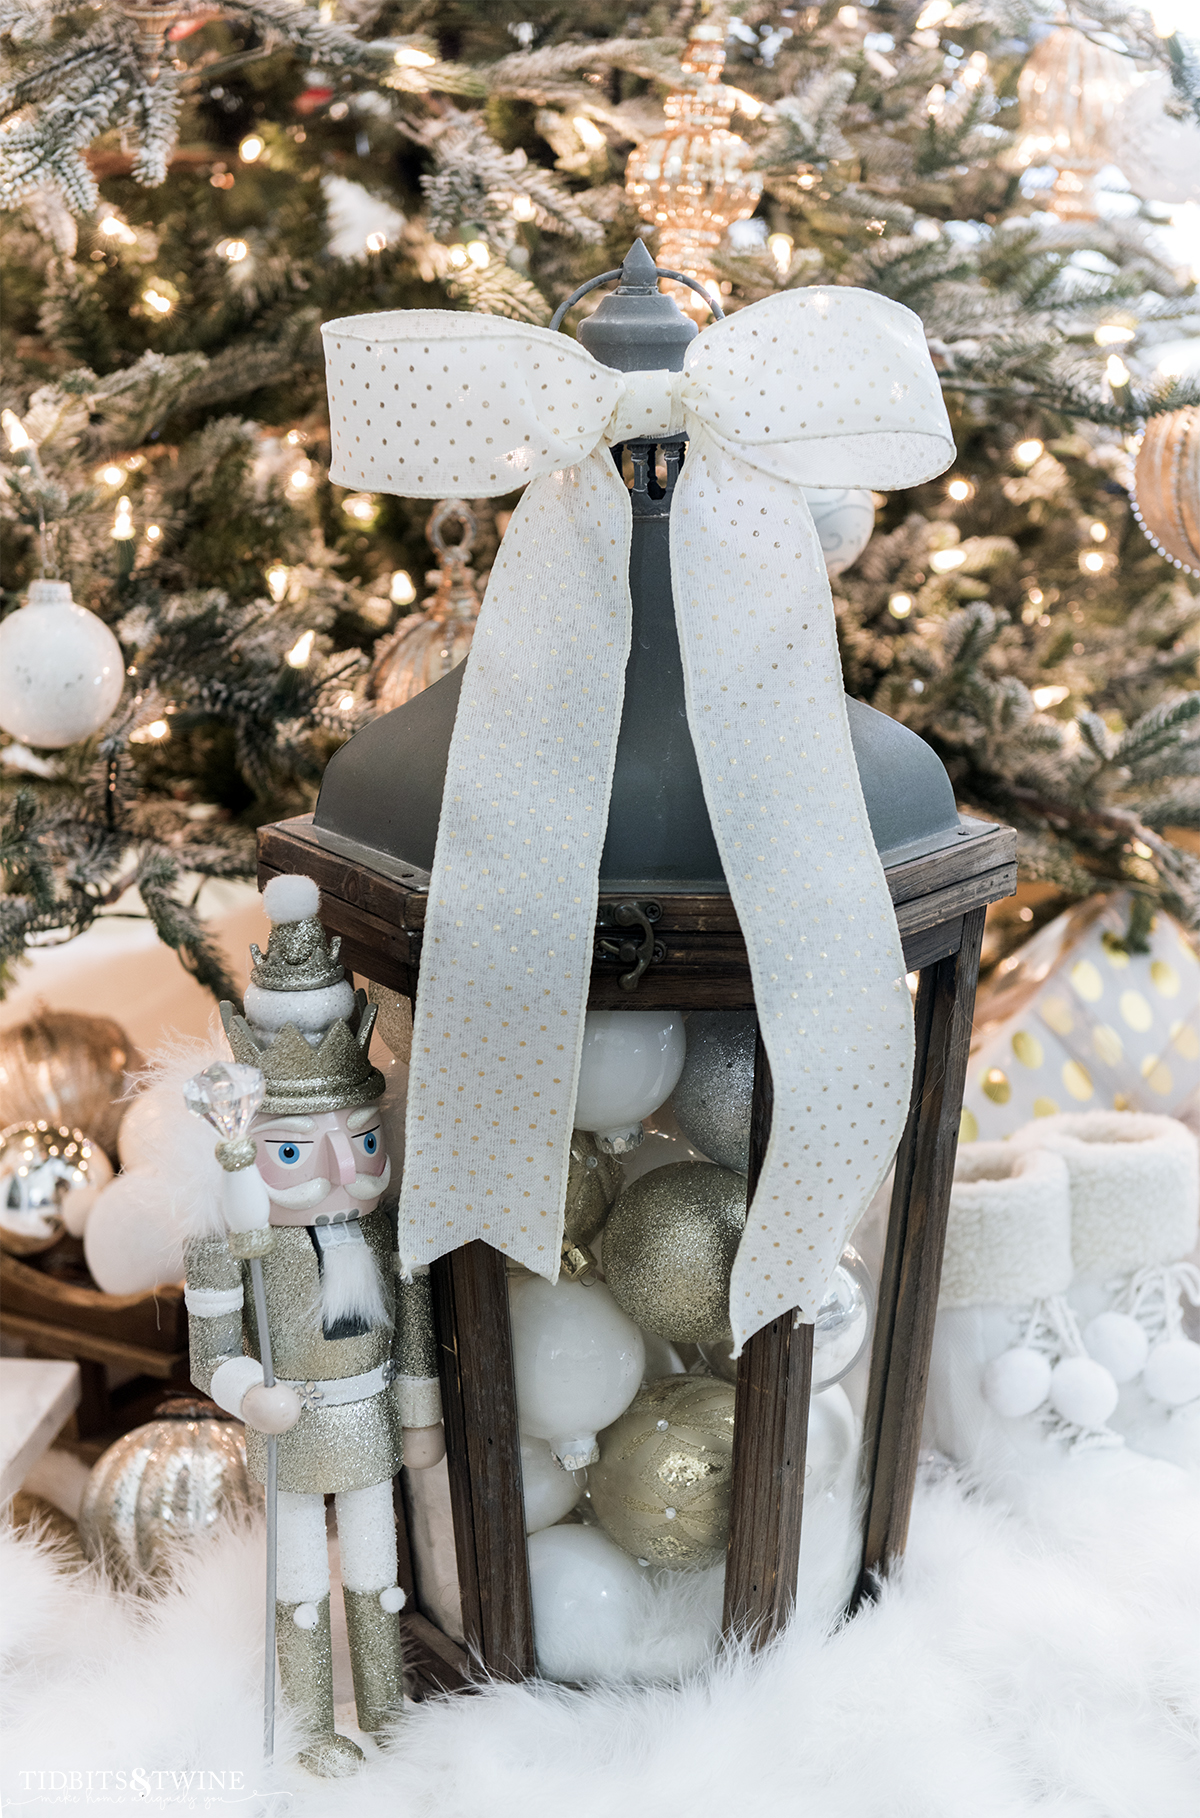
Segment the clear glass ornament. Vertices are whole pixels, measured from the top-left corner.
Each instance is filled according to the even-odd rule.
[[[834,1272],[829,1292],[819,1309],[815,1323],[813,1373],[813,1394],[826,1389],[846,1376],[868,1349],[873,1331],[874,1296],[871,1278],[865,1263],[853,1247],[847,1245]]]

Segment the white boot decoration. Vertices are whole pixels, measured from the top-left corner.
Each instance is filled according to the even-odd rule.
[[[1142,1373],[1142,1386],[1149,1398],[1172,1409],[1183,1407],[1200,1397],[1200,1345],[1183,1335],[1183,1299],[1200,1308],[1200,1268],[1190,1262],[1180,1261],[1143,1268],[1134,1275],[1122,1295],[1130,1320],[1137,1323],[1146,1341],[1147,1355]]]
[[[1119,1391],[1111,1371],[1087,1353],[1072,1311],[1062,1296],[1052,1296],[1034,1302],[1023,1342],[1000,1354],[984,1368],[982,1394],[993,1412],[1005,1419],[1020,1419],[1041,1412],[1041,1423],[1049,1436],[1066,1442],[1073,1451],[1123,1443],[1105,1424],[1117,1405]]]

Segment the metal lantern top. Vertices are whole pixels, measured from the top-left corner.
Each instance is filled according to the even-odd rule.
[[[602,890],[646,894],[685,889],[720,893],[727,889],[706,806],[687,721],[669,564],[669,516],[674,482],[686,453],[685,436],[625,444],[632,480],[633,526],[631,573],[634,625],[600,881]],[[461,668],[363,729],[336,753],[326,769],[312,825],[317,841],[327,849],[414,885],[432,867],[450,742],[463,678]],[[874,840],[886,866],[970,842],[986,825],[959,817],[947,773],[931,748],[909,728],[853,698],[847,699],[850,732]],[[697,328],[657,286],[660,276],[697,286],[679,273],[659,271],[639,239],[617,272],[583,285],[558,313],[556,324],[574,300],[616,275],[621,283],[580,326],[577,337],[597,360],[620,371],[679,370]],[[720,308],[702,291],[717,317]]]

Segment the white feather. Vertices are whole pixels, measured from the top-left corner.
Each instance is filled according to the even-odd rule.
[[[294,923],[317,915],[319,910],[319,888],[314,880],[299,874],[287,874],[271,879],[262,892],[262,908],[272,923]]]

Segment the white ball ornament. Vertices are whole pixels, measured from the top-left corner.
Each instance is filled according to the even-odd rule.
[[[161,1283],[179,1281],[184,1275],[183,1243],[175,1222],[170,1186],[157,1175],[138,1171],[120,1174],[97,1194],[87,1218],[83,1236],[86,1264],[95,1282],[107,1294],[124,1295],[146,1293]]]
[[[583,1478],[565,1470],[553,1457],[545,1440],[521,1435],[520,1447],[526,1532],[532,1534],[550,1526],[562,1519],[579,1500]]]
[[[1169,1407],[1180,1407],[1200,1397],[1200,1345],[1183,1337],[1166,1340],[1154,1347],[1149,1356],[1143,1374],[1142,1383],[1146,1392],[1152,1399]]]
[[[608,1289],[599,1283],[550,1282],[529,1275],[510,1281],[510,1307],[518,1419],[523,1435],[549,1440],[551,1453],[568,1472],[584,1467],[599,1458],[596,1434],[622,1414],[636,1396],[644,1374],[645,1352],[640,1328],[619,1309]]]
[[[867,546],[874,529],[875,507],[871,492],[859,489],[817,488],[804,487],[803,492],[817,530],[827,571],[831,579],[839,575],[854,562]]]
[[[1055,1365],[1051,1373],[1049,1393],[1050,1405],[1064,1420],[1082,1427],[1101,1427],[1117,1407],[1119,1392],[1111,1373],[1101,1364],[1086,1355],[1064,1358]]]
[[[1133,1381],[1145,1366],[1149,1353],[1149,1343],[1144,1330],[1137,1320],[1130,1315],[1107,1310],[1093,1318],[1083,1330],[1083,1341],[1089,1356],[1106,1368],[1117,1384]]]
[[[30,585],[27,604],[0,623],[0,727],[14,738],[38,748],[63,748],[91,736],[109,720],[121,697],[125,672],[121,649],[111,630],[93,613],[73,602],[69,583],[39,579]]]
[[[684,1020],[678,1012],[668,1011],[594,1011],[586,1015],[574,1120],[575,1128],[596,1134],[601,1149],[619,1155],[637,1147],[642,1139],[641,1120],[660,1107],[673,1091],[685,1064]]]
[[[1052,1373],[1050,1362],[1042,1353],[1025,1346],[1017,1346],[1006,1351],[990,1361],[984,1370],[982,1382],[983,1397],[991,1409],[1002,1418],[1017,1419],[1033,1413],[1048,1397]]]
[[[552,1680],[589,1680],[624,1674],[637,1644],[642,1594],[642,1572],[632,1559],[598,1528],[571,1524],[550,1527],[529,1536],[528,1562],[537,1664],[543,1676]]]

